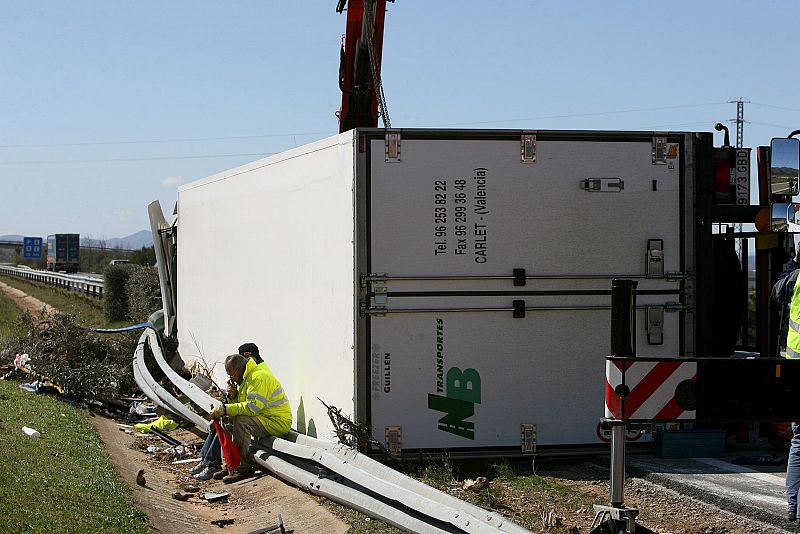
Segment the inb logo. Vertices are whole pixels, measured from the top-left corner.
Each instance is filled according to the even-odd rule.
[[[451,433],[465,438],[474,440],[474,423],[466,420],[474,415],[474,406],[481,403],[481,396],[480,375],[475,369],[469,368],[463,371],[453,366],[446,373],[446,396],[434,394],[428,394],[428,409],[446,413],[443,417],[439,419],[438,426],[439,430]]]

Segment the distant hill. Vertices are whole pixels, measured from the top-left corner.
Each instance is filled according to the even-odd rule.
[[[16,241],[23,242],[24,240],[24,236],[18,235],[4,235],[0,236],[0,241]]]
[[[102,245],[108,248],[119,248],[129,250],[138,250],[144,247],[148,247],[153,245],[152,234],[149,230],[143,230],[122,238],[96,239],[81,236],[81,245],[91,247],[98,247]],[[9,234],[11,235],[0,235],[0,241],[14,241],[23,242],[25,236]]]
[[[99,246],[103,245],[107,248],[117,248],[129,250],[137,250],[143,247],[148,247],[153,245],[152,234],[149,230],[143,230],[125,237],[104,239],[103,240],[86,238],[81,238],[81,244],[85,246]]]

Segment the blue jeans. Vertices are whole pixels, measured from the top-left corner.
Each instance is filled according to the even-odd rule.
[[[800,488],[800,423],[796,422],[792,422],[792,427],[793,435],[787,463],[786,482],[787,509],[788,513],[797,512],[798,492]]]
[[[201,457],[201,461],[203,461],[214,467],[221,467],[222,463],[221,453],[221,449],[215,427],[212,425],[210,428],[210,432],[205,440],[200,452]]]

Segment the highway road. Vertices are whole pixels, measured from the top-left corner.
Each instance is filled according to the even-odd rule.
[[[637,455],[628,455],[626,465],[629,472],[650,481],[732,512],[774,525],[782,529],[791,525],[785,521],[785,482],[786,462],[774,466],[762,465],[738,465],[732,461],[741,457],[754,458],[775,455],[774,451],[764,450],[734,451],[725,458],[662,459],[651,454]]]

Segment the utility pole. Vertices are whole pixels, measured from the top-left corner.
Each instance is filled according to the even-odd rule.
[[[741,98],[737,101],[729,101],[729,103],[733,103],[737,104],[737,114],[736,119],[729,120],[729,122],[736,122],[736,148],[743,148],[743,133],[745,121],[744,118],[744,103],[750,103],[750,101],[745,101]]]

